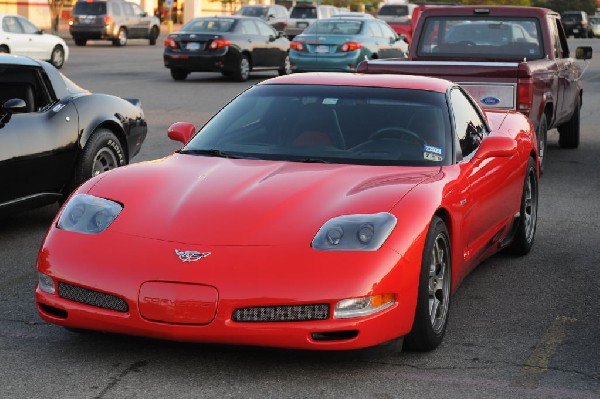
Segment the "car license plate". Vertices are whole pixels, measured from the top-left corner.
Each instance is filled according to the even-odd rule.
[[[308,23],[306,22],[298,22],[297,25],[298,28],[306,28],[308,25]]]
[[[191,42],[186,44],[186,49],[191,50],[200,50],[201,46],[200,47],[200,43],[196,42]]]
[[[322,54],[329,53],[329,47],[325,45],[317,45],[315,49],[316,52]]]

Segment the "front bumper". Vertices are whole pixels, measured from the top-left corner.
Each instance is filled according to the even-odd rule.
[[[306,248],[254,247],[209,247],[159,241],[106,232],[93,236],[51,229],[38,259],[38,270],[54,279],[56,285],[60,282],[114,297],[126,303],[125,309],[112,310],[43,292],[37,286],[35,294],[39,314],[46,321],[66,327],[95,330],[172,340],[281,347],[297,349],[357,349],[377,345],[407,334],[411,330],[415,307],[420,265],[410,265],[394,251],[384,248],[376,252],[348,253],[321,252]],[[234,311],[239,308],[305,305],[328,304],[330,316],[323,320],[246,322],[234,321]],[[348,319],[333,319],[333,308],[339,300],[379,293],[396,293],[396,303],[390,307],[372,315]],[[174,249],[194,250],[211,253],[197,262],[181,262]],[[183,290],[162,287],[185,287]]]

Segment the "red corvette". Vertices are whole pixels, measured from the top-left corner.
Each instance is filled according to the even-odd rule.
[[[192,124],[178,122],[169,129],[168,136],[185,144],[182,149],[164,159],[135,164],[98,175],[80,186],[64,205],[46,236],[38,258],[39,281],[35,293],[38,312],[45,321],[74,329],[88,329],[177,340],[310,349],[355,349],[401,340],[415,350],[432,350],[441,342],[447,325],[451,295],[469,271],[484,259],[503,249],[522,256],[530,251],[536,230],[538,189],[538,157],[534,130],[527,118],[518,112],[483,112],[463,89],[451,82],[427,77],[345,74],[301,74],[270,79],[242,93],[215,116],[197,134]]]

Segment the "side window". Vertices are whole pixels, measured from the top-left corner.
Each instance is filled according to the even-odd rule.
[[[133,16],[134,14],[134,10],[131,4],[132,3],[123,3],[121,4],[124,12],[124,15],[129,16]]]
[[[379,24],[374,21],[373,21],[369,23],[370,27],[370,31],[372,32],[373,36],[378,37],[383,37],[384,35]]]
[[[457,159],[468,156],[478,148],[482,140],[487,133],[485,122],[479,114],[469,98],[458,88],[453,88],[450,94],[450,98],[454,120],[454,128],[460,151],[457,151]]]
[[[378,23],[378,24],[383,32],[383,35],[385,38],[394,39],[395,41],[396,37],[396,33],[387,25],[383,23]]]
[[[123,15],[123,11],[121,7],[121,4],[117,2],[111,2],[110,4],[112,11],[112,15],[116,16],[120,16]]]
[[[258,29],[254,23],[255,22],[251,21],[247,20],[248,21],[243,21],[242,27],[242,31],[244,34],[255,35],[259,35],[259,33]]]
[[[569,58],[569,51],[567,42],[564,30],[562,24],[559,19],[554,18],[552,23],[550,24],[552,27],[554,38],[555,43],[554,46],[557,50],[558,53],[557,58]]]
[[[137,16],[141,16],[145,13],[144,12],[140,6],[134,3],[130,3],[131,6],[133,10],[133,13]]]
[[[274,37],[276,36],[276,32],[269,26],[265,23],[257,21],[255,21],[255,22],[258,27],[259,32],[261,36],[265,36],[268,37],[272,36]]]
[[[40,31],[37,27],[27,20],[23,18],[19,18],[19,21],[23,29],[24,33],[31,34],[35,34]]]
[[[16,33],[23,33],[21,26],[18,22],[16,18],[12,17],[5,17],[3,20],[3,29],[5,32]]]

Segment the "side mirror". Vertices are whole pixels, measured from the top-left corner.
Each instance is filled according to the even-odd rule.
[[[184,144],[184,145],[188,143],[195,132],[195,127],[192,123],[184,122],[176,122],[169,127],[167,133],[169,138],[175,141],[178,141]]]
[[[485,138],[475,153],[474,158],[480,162],[486,159],[494,157],[510,157],[516,154],[517,150],[517,144],[516,140],[510,137],[502,136],[494,136],[492,135]]]
[[[584,46],[580,47],[576,47],[576,59],[581,59],[585,60],[593,58],[592,57],[592,47],[590,46]]]
[[[275,18],[275,15],[271,14],[269,14],[268,17],[269,20]]]
[[[26,103],[23,99],[18,98],[15,98],[5,101],[2,107],[3,110],[10,113],[18,113],[25,112],[27,108],[27,104]]]

